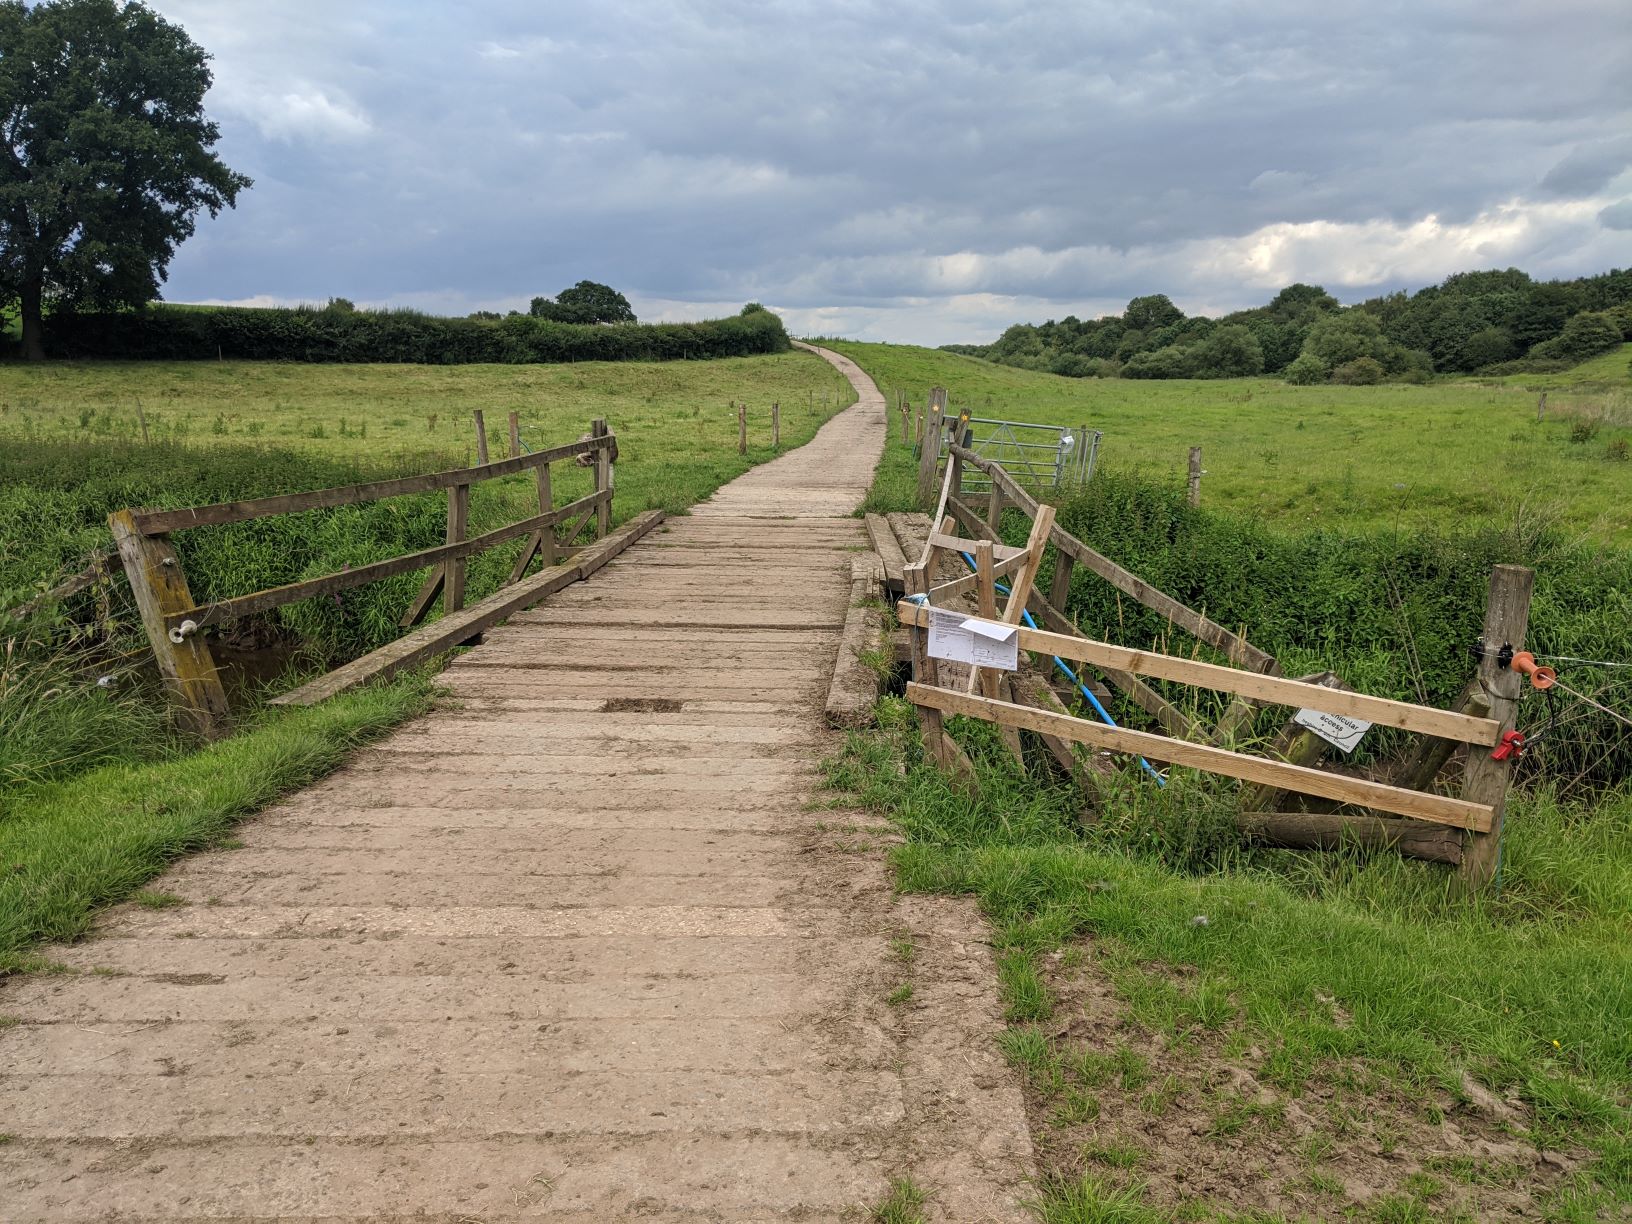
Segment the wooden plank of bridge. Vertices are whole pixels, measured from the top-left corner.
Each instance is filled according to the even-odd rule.
[[[879,555],[884,571],[885,584],[889,590],[900,594],[904,589],[903,573],[906,563],[905,555],[893,531],[884,516],[876,514],[866,514],[865,519],[866,527],[875,552]]]
[[[237,829],[242,847],[197,855],[153,883],[194,904],[117,910],[91,941],[45,951],[85,972],[0,982],[0,1013],[23,1021],[0,1034],[6,1219],[324,1219],[337,1221],[542,1219],[691,1221],[838,1220],[881,1200],[895,1176],[931,1186],[945,1219],[1021,1224],[1033,1172],[1021,1091],[995,1040],[1004,1027],[987,927],[970,899],[896,895],[882,848],[889,827],[872,815],[828,807],[818,763],[843,747],[821,712],[864,525],[854,517],[882,445],[884,404],[866,395],[807,446],[748,472],[690,515],[667,520],[593,575],[490,631],[442,676],[454,697],[355,756],[348,766]],[[885,1004],[901,970],[893,940],[914,943],[912,1007]]]

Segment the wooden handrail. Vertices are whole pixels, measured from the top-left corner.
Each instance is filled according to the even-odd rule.
[[[478,483],[532,469],[564,459],[595,452],[609,453],[616,446],[616,436],[608,434],[478,466],[376,482],[181,509],[135,511],[132,516],[135,529],[145,535],[160,535],[196,527],[241,522],[269,516],[351,504]]]
[[[1061,552],[1086,566],[1115,587],[1174,624],[1222,652],[1232,660],[1261,671],[1274,665],[1274,657],[1216,622],[1193,610],[1102,555],[1056,525],[1050,535],[1050,542]],[[985,472],[1018,509],[1035,518],[1039,502],[998,464],[960,445],[952,444],[947,448],[951,454]]]
[[[1489,719],[1309,683],[1152,652],[1136,650],[1063,634],[1020,628],[1019,644],[1027,650],[1212,690],[1243,695],[1278,704],[1304,707],[1479,746],[1492,746],[1499,741],[1499,724]],[[914,602],[904,600],[897,604],[898,621],[905,626],[928,627],[929,612]]]
[[[1145,732],[1129,730],[918,683],[908,683],[905,694],[907,701],[948,714],[961,714],[1119,752],[1139,755],[1155,760],[1384,811],[1481,832],[1490,829],[1495,811],[1491,806],[1261,758]]]
[[[446,544],[342,571],[168,614],[165,618],[167,629],[176,629],[190,620],[197,630],[298,601],[334,593],[445,561],[470,556],[506,541],[554,525],[612,499],[610,490],[590,494],[559,508],[454,544]]]

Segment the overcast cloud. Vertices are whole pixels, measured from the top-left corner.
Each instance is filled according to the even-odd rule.
[[[234,211],[202,224],[173,264],[166,297],[180,301],[352,300],[455,312],[516,307],[586,277],[623,288],[643,318],[696,318],[757,299],[784,313],[792,330],[925,343],[989,340],[1010,322],[1118,311],[1132,294],[1164,291],[1191,313],[1258,304],[1291,280],[1319,281],[1344,300],[1431,283],[1456,270],[1517,265],[1539,276],[1572,276],[1632,264],[1632,4],[1625,0],[1166,3],[844,0],[819,5],[757,0],[474,0],[153,0],[213,54],[224,160],[257,180]]]

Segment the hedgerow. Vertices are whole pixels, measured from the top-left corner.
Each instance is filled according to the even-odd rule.
[[[214,360],[220,358],[305,362],[446,364],[696,360],[786,351],[790,343],[779,316],[760,307],[728,318],[686,323],[593,325],[566,323],[520,315],[496,319],[437,317],[410,310],[358,311],[327,308],[178,308],[155,304],[139,310],[114,313],[56,314],[45,321],[45,342],[49,356],[133,360]]]

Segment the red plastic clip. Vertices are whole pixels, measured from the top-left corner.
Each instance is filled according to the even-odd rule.
[[[1526,738],[1523,733],[1516,730],[1511,730],[1504,733],[1500,743],[1491,753],[1492,759],[1497,760],[1516,759],[1522,756],[1525,746]]]

